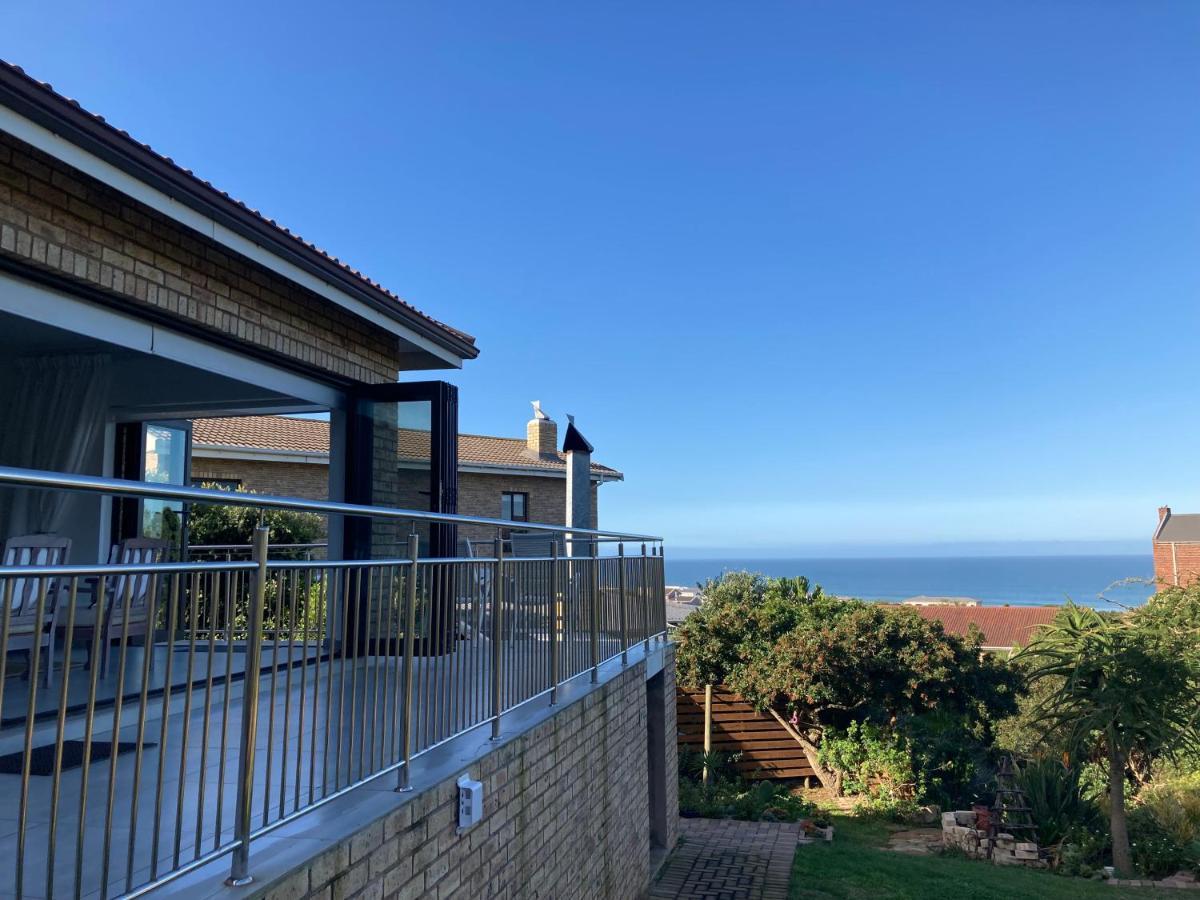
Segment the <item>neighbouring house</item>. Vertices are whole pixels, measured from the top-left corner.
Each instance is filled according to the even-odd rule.
[[[476,342],[9,63],[0,63],[0,536],[0,597],[5,598],[0,658],[0,791],[12,816],[0,837],[0,896],[377,897],[644,897],[656,859],[676,842],[674,648],[665,635],[662,543],[654,536],[585,529],[588,444],[569,429],[564,444],[574,490],[570,529],[559,525],[562,504],[526,508],[528,529],[571,534],[605,550],[597,559],[458,559],[460,478],[457,389],[436,376],[477,358]],[[277,441],[276,455],[310,474],[281,484],[290,496],[276,500],[194,488],[188,483],[193,420],[322,414],[325,440]],[[298,560],[277,556],[259,528],[251,560],[193,560],[182,554],[187,503],[308,510],[328,517],[328,559]],[[556,473],[561,464],[550,440],[536,462],[514,449],[508,460]],[[622,541],[650,543],[652,553],[626,561],[607,550]],[[423,422],[422,451],[405,450],[404,428]],[[521,470],[513,484],[554,480]],[[588,338],[621,340],[601,324]],[[193,128],[224,128],[191,115]],[[568,384],[589,373],[563,371]]]
[[[946,632],[966,637],[976,628],[982,637],[984,651],[1004,656],[1009,655],[1019,647],[1026,646],[1037,628],[1052,623],[1059,610],[1059,606],[994,606],[925,603],[911,605],[924,620],[941,622]]]
[[[214,483],[228,489],[243,489],[261,493],[325,499],[328,493],[329,423],[320,419],[279,416],[244,416],[198,419],[192,423],[191,480],[194,484]],[[526,439],[468,434],[458,434],[458,514],[514,521],[566,525],[567,458],[557,445],[557,425],[552,420],[535,418],[527,424]],[[401,482],[401,507],[428,508],[429,432],[416,429],[399,429],[398,465]],[[591,527],[598,527],[598,489],[601,484],[624,479],[621,472],[593,461],[590,465]],[[483,540],[495,535],[491,528],[462,526],[459,536]]]
[[[1153,537],[1153,553],[1156,589],[1174,586],[1186,586],[1195,582],[1200,576],[1200,514],[1174,514],[1169,506],[1161,506],[1158,511],[1158,524]]]

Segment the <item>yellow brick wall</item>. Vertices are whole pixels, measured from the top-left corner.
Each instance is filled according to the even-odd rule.
[[[394,380],[400,367],[397,338],[260,266],[9,135],[0,133],[0,254],[94,288],[116,299],[211,333],[230,337],[267,353],[357,381],[371,383]]]
[[[300,898],[464,898],[550,898],[564,900],[639,898],[645,895],[649,882],[649,821],[645,665],[641,660],[593,692],[464,769],[484,784],[484,819],[464,834],[456,834],[457,775],[418,795],[343,842],[272,883],[255,886],[248,897]],[[674,698],[673,649],[668,645],[666,663],[670,682],[667,697]],[[674,772],[674,745],[667,750],[669,771]],[[674,792],[668,792],[669,810],[678,809]],[[668,704],[669,727],[674,705]]]

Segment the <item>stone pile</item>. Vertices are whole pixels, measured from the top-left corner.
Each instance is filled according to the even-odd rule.
[[[972,810],[960,811],[942,813],[942,838],[943,846],[956,848],[973,858],[985,859],[989,857],[997,864],[1010,865],[1023,865],[1031,867],[1044,868],[1047,864],[1040,856],[1039,848],[1036,842],[1018,840],[1010,833],[1000,832],[993,838],[986,829],[977,828],[977,814]]]

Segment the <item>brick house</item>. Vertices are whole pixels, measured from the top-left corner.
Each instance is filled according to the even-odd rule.
[[[267,494],[326,499],[328,486],[329,426],[325,420],[284,416],[247,416],[198,419],[192,423],[191,481],[196,484],[209,483]],[[566,525],[566,457],[557,447],[557,427],[551,419],[532,419],[527,425],[525,439],[467,434],[458,435],[458,513],[462,515]],[[424,473],[429,464],[429,433],[413,429],[399,429],[399,460],[402,506],[421,509],[429,505]],[[623,473],[599,463],[591,462],[592,527],[598,527],[598,487],[604,483],[623,480]],[[460,537],[484,540],[493,536],[491,529],[460,527]]]
[[[16,754],[22,765],[0,773],[0,792],[22,816],[0,839],[0,896],[81,893],[222,897],[639,897],[652,880],[651,852],[674,846],[677,824],[673,648],[651,597],[661,598],[662,551],[638,558],[454,561],[460,486],[456,388],[434,378],[479,356],[475,341],[11,65],[0,61],[0,388],[6,423],[0,434],[0,539],[19,547],[53,540],[58,560],[0,576],[0,594],[23,603],[6,607],[0,650],[4,686],[0,755]],[[225,501],[188,485],[190,422],[301,413],[325,416],[324,476],[281,482],[292,497],[276,506],[329,513],[329,559],[311,563],[275,559],[261,543],[253,562],[164,562],[145,553],[172,550],[184,503]],[[421,486],[406,477],[403,426],[415,405],[428,425]],[[457,779],[466,774],[483,790],[481,820],[460,828]],[[540,433],[537,472],[559,466]],[[524,471],[508,475],[516,486],[555,479]],[[533,507],[526,514],[560,520],[561,504]],[[603,532],[592,542],[658,539]],[[425,491],[422,519],[402,502]],[[91,757],[97,740],[113,755]],[[81,648],[71,630],[90,629]],[[64,745],[83,753],[64,763]]]
[[[1153,552],[1156,587],[1185,586],[1194,582],[1200,577],[1200,514],[1174,514],[1167,505],[1158,509],[1158,524],[1153,537]]]

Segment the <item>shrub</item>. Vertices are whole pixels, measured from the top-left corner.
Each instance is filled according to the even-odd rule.
[[[315,543],[322,539],[325,533],[324,521],[320,515],[301,511],[273,509],[261,510],[246,506],[208,504],[197,503],[190,507],[188,522],[190,543],[194,545],[243,545],[251,543],[254,530],[261,517],[269,532],[268,539],[272,544],[302,544]],[[211,484],[203,484],[207,488],[218,487]],[[236,493],[254,493],[240,489]]]
[[[1191,773],[1167,778],[1148,785],[1138,796],[1138,803],[1146,809],[1162,831],[1181,847],[1188,847],[1200,840],[1200,773]]]
[[[1200,850],[1195,843],[1184,843],[1178,840],[1162,826],[1149,806],[1140,803],[1128,813],[1128,826],[1131,852],[1136,869],[1144,875],[1153,878],[1165,877],[1183,869],[1195,870],[1200,864]]]
[[[1058,760],[1042,759],[1025,763],[1017,777],[1017,784],[1026,794],[1034,821],[1038,829],[1038,843],[1045,848],[1055,847],[1063,843],[1073,831],[1082,830],[1090,833],[1100,830],[1102,826],[1099,810],[1086,794],[1081,782],[1079,769],[1066,766]]]
[[[843,773],[843,789],[850,794],[862,794],[877,798],[913,798],[917,792],[917,780],[913,769],[912,756],[908,741],[891,729],[868,722],[852,722],[845,730],[827,729],[819,753],[822,764]]]
[[[679,755],[679,803],[681,815],[708,818],[724,818],[749,821],[783,821],[792,822],[814,815],[815,806],[791,792],[785,785],[767,780],[753,781],[744,778],[735,768],[736,755],[715,752],[705,753],[685,749]],[[709,783],[703,784],[702,775],[705,764],[709,766]]]
[[[920,805],[910,797],[876,795],[866,797],[856,802],[853,808],[853,813],[856,817],[872,820],[877,820],[901,823],[911,822],[920,810]]]
[[[1100,826],[1086,827],[1074,824],[1066,833],[1058,848],[1056,862],[1056,870],[1059,874],[1071,876],[1091,877],[1104,865],[1109,843],[1106,829]]]

